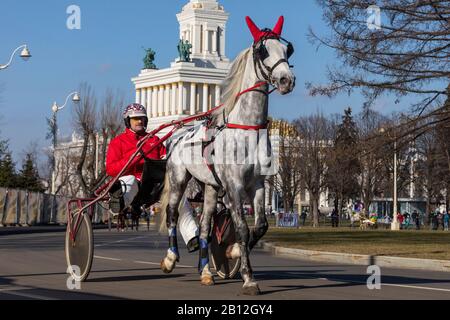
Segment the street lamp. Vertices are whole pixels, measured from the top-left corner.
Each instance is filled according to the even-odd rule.
[[[53,148],[52,171],[51,194],[55,194],[55,182],[56,176],[55,171],[56,167],[55,154],[57,142],[57,121],[56,123],[57,118],[56,116],[57,112],[61,110],[65,107],[68,102],[69,99],[72,95],[72,102],[77,103],[80,101],[80,97],[78,93],[79,92],[71,92],[66,98],[65,103],[61,106],[57,106],[59,105],[55,102],[53,103],[52,108],[53,115],[52,119],[52,123],[51,130],[53,138]]]
[[[400,230],[400,225],[398,221],[397,214],[397,142],[395,138],[394,140],[394,163],[393,184],[393,220],[391,224],[391,230]],[[379,131],[383,134],[386,130],[382,127]]]
[[[14,50],[7,64],[0,64],[0,70],[6,69],[11,63],[14,56],[16,52],[20,49],[22,49],[20,56],[25,61],[27,61],[31,56],[30,52],[27,47],[27,45],[21,45]]]

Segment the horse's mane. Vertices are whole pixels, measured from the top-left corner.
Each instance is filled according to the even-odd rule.
[[[238,55],[234,61],[227,76],[223,81],[221,85],[222,90],[222,94],[221,99],[223,106],[219,108],[212,113],[212,124],[219,126],[223,124],[223,112],[227,117],[233,109],[235,105],[237,97],[241,89],[244,74],[247,64],[246,62],[251,49],[247,48]]]

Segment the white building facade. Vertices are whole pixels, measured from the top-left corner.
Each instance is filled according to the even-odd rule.
[[[220,85],[228,73],[230,66],[230,62],[225,53],[226,25],[229,15],[216,0],[191,0],[177,16],[179,24],[179,37],[184,41],[188,41],[192,45],[191,62],[182,62],[177,59],[168,68],[159,70],[155,69],[143,69],[138,76],[132,79],[136,92],[136,103],[140,103],[147,108],[150,130],[154,129],[160,125],[192,115],[209,110],[220,104],[221,89]]]

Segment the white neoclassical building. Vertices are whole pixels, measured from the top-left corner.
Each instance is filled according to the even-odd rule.
[[[171,63],[170,67],[165,69],[143,69],[138,76],[132,79],[136,92],[136,102],[146,106],[149,120],[149,129],[153,129],[162,124],[188,116],[207,111],[220,104],[221,89],[220,84],[226,76],[230,66],[230,62],[226,55],[225,49],[226,25],[229,15],[216,0],[192,0],[182,8],[182,13],[176,14],[179,22],[179,38],[192,44],[191,62],[182,62],[177,59]]]

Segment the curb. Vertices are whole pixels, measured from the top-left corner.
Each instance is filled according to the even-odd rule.
[[[415,258],[408,258],[388,256],[378,256],[355,254],[351,254],[321,251],[298,249],[288,248],[277,246],[270,242],[260,241],[261,243],[258,247],[264,250],[269,251],[276,256],[282,256],[297,259],[313,261],[337,263],[356,265],[362,265],[366,266],[371,265],[376,265],[380,267],[407,269],[435,271],[446,272],[450,272],[450,261],[446,260],[421,259]]]

